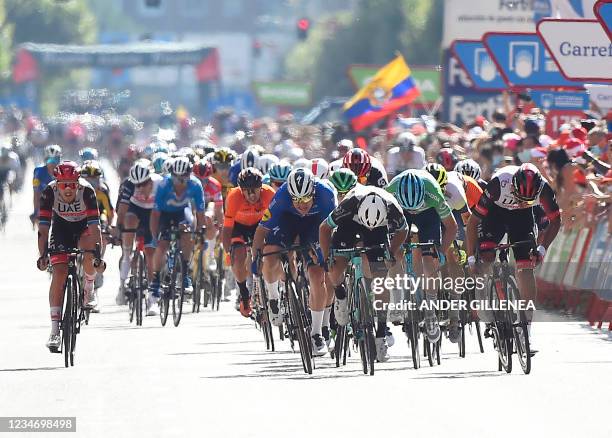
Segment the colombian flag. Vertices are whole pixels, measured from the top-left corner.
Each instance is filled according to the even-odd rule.
[[[367,85],[358,91],[353,98],[344,105],[344,113],[355,131],[359,131],[365,128],[398,109],[409,104],[420,95],[420,91],[411,76],[411,72],[402,55],[398,55],[395,59],[380,69]]]

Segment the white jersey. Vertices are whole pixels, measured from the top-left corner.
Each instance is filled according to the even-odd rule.
[[[141,187],[137,187],[128,180],[123,186],[123,189],[120,202],[131,203],[144,209],[152,209],[154,206],[156,193],[160,183],[164,179],[160,174],[151,173],[151,179],[153,183],[152,189],[148,190],[148,185]]]
[[[371,156],[371,166],[376,169],[380,171],[384,179],[388,181],[388,177],[387,172],[381,160],[373,156]]]
[[[511,210],[518,209],[519,207],[519,200],[514,196],[512,188],[512,180],[514,175],[519,168],[519,166],[513,165],[509,165],[499,169],[492,175],[491,180],[497,178],[499,181],[500,194],[498,198],[494,200],[495,204],[503,208]],[[537,198],[534,204],[539,203]]]
[[[444,194],[447,201],[452,210],[460,211],[467,207],[467,199],[463,185],[463,182],[460,177],[455,170],[447,173],[448,177],[448,181],[445,190]]]
[[[423,169],[426,165],[426,158],[424,149],[418,146],[414,146],[414,150],[409,153],[409,159],[406,161],[401,158],[400,148],[396,146],[390,149],[387,154],[387,167],[391,175],[395,175],[406,169]]]
[[[14,151],[10,151],[6,161],[0,160],[0,171],[12,171],[16,173],[20,170],[21,166],[20,164],[20,160],[18,156]]]

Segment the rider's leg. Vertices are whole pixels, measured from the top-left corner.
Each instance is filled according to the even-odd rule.
[[[122,256],[120,270],[120,276],[121,284],[124,284],[128,277],[131,265],[135,232],[128,232],[124,231],[122,234]],[[124,221],[124,230],[136,230],[139,224],[137,216],[131,213],[126,213]]]
[[[247,247],[243,245],[235,245],[231,252],[231,257],[232,263],[231,268],[235,278],[241,297],[245,299],[250,298],[250,293],[247,287],[247,279],[248,273],[246,265],[247,255]]]

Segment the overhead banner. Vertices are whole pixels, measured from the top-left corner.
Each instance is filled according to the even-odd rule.
[[[600,23],[606,32],[610,40],[612,41],[612,0],[599,0],[599,2],[595,4],[594,8],[594,12],[597,19]]]
[[[569,80],[580,81],[612,81],[612,43],[598,21],[594,20],[544,19],[537,24],[537,32],[565,78]]]
[[[546,111],[555,110],[574,110],[583,111],[589,109],[589,95],[585,92],[560,92],[548,90],[532,90],[529,94],[536,106]]]
[[[550,88],[554,87],[575,88],[584,88],[582,83],[570,81],[564,77],[546,49],[539,36],[535,33],[505,32],[489,32],[484,34],[482,39],[487,50],[508,85],[514,88]]]
[[[441,72],[439,67],[431,66],[411,66],[412,77],[421,91],[421,95],[413,102],[418,103],[434,103],[441,97]],[[376,73],[383,65],[365,65],[355,64],[348,67],[348,74],[355,87],[356,90],[360,89],[367,84]]]
[[[588,84],[590,85],[586,85],[587,90],[590,96],[590,99],[600,110],[605,111],[612,109],[612,85],[592,85]]]
[[[276,82],[254,82],[253,87],[255,95],[260,104],[265,105],[271,105],[297,107],[310,106],[312,99],[311,95],[312,87],[310,83],[292,82],[284,82],[278,81]]]
[[[493,30],[500,31],[535,32],[534,18],[536,0],[445,0],[444,7],[444,29],[442,45],[444,49],[450,46],[453,41],[459,39],[479,40],[484,33]]]
[[[491,58],[483,44],[480,40],[455,40],[451,46],[451,50],[459,62],[470,78],[476,88],[485,91],[498,91],[506,89],[507,86],[497,67]]]

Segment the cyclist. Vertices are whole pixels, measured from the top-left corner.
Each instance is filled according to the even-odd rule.
[[[189,231],[191,207],[196,208],[196,225],[201,227],[205,224],[204,217],[205,206],[202,186],[198,179],[191,174],[192,168],[188,158],[180,156],[173,160],[170,175],[165,177],[160,183],[156,192],[154,205],[150,219],[150,227],[152,235],[158,239],[153,260],[153,278],[150,285],[151,300],[157,301],[160,296],[160,271],[165,260],[165,255],[169,245],[169,231],[172,226],[180,226],[185,231]],[[190,234],[182,233],[180,239],[183,261],[183,286],[187,291],[192,288],[190,275],[187,268],[191,257],[191,252],[193,247]]]
[[[349,139],[342,139],[336,143],[337,150],[331,155],[334,157],[339,157],[339,158],[331,162],[329,166],[330,172],[336,170],[337,170],[343,166],[343,159],[348,151],[354,148],[353,142]]]
[[[431,242],[439,246],[439,264],[434,260],[435,252],[430,249],[421,251],[423,275],[427,278],[433,277],[437,270],[437,265],[443,265],[445,261],[444,256],[455,238],[457,231],[457,225],[447,202],[437,181],[425,170],[414,169],[405,171],[394,177],[385,189],[394,195],[403,209],[409,227],[414,223],[418,229],[418,241],[422,243]],[[430,342],[437,342],[440,337],[440,329],[435,311],[430,308],[425,311],[425,322],[426,334]],[[437,291],[432,288],[425,288],[425,298],[430,302],[436,300]]]
[[[288,162],[282,161],[277,164],[273,165],[270,169],[268,174],[270,181],[270,185],[274,190],[278,190],[286,181],[288,176],[292,169],[292,167]]]
[[[410,132],[402,132],[396,138],[394,147],[390,148],[387,154],[387,167],[390,175],[395,175],[405,169],[422,169],[426,166],[425,152],[423,148],[417,145],[417,139],[415,135]]]
[[[320,179],[327,179],[329,175],[329,166],[328,162],[324,159],[320,158],[313,158],[310,163],[312,172],[314,176]]]
[[[4,184],[7,183],[11,193],[15,191],[18,181],[18,177],[21,172],[21,163],[18,155],[7,145],[0,145],[0,201],[2,200],[4,192]]]
[[[532,163],[526,163],[519,166],[505,166],[494,173],[468,222],[466,229],[468,262],[473,269],[475,265],[477,248],[486,268],[494,259],[495,254],[490,251],[507,234],[510,243],[529,239],[531,234],[535,232],[534,210],[538,205],[542,206],[548,219],[548,224],[542,232],[537,235],[537,253],[534,259],[528,246],[513,247],[513,254],[516,261],[517,279],[522,299],[536,300],[536,287],[533,269],[544,258],[547,249],[556,237],[561,225],[560,210],[555,198],[555,194],[547,180],[543,178],[538,169]],[[479,312],[479,316],[486,322],[491,322],[491,312]],[[531,322],[533,314],[531,310],[526,310],[527,323]]]
[[[212,176],[222,185],[222,193],[225,200],[228,190],[233,187],[233,186],[229,178],[229,171],[233,161],[236,159],[236,153],[232,150],[228,148],[220,148],[214,152],[213,156],[212,156],[213,172]]]
[[[162,175],[166,172],[164,166],[169,157],[167,153],[163,152],[156,152],[152,157],[151,162],[153,166],[155,173]]]
[[[237,284],[240,298],[239,311],[245,317],[250,317],[252,312],[250,292],[247,287],[247,278],[249,270],[246,264],[247,258],[246,245],[252,243],[255,231],[258,225],[274,196],[275,192],[273,188],[262,183],[263,176],[258,169],[251,167],[241,170],[238,179],[238,187],[231,189],[226,200],[225,218],[223,225],[223,249],[231,254],[231,268]],[[275,319],[271,317],[273,323],[279,325],[278,312],[275,313]]]
[[[436,162],[444,167],[448,171],[452,171],[459,160],[455,151],[455,150],[450,147],[444,147],[440,149],[436,155]]]
[[[472,159],[467,159],[459,161],[455,166],[453,170],[459,173],[467,176],[477,181],[483,191],[486,188],[487,182],[482,179],[481,176],[482,174],[480,165],[476,161]]]
[[[33,189],[34,193],[33,198],[33,202],[34,212],[30,215],[30,219],[33,224],[38,216],[40,201],[40,195],[49,183],[53,180],[54,170],[61,160],[62,150],[60,146],[56,145],[50,145],[44,148],[44,156],[45,164],[35,167],[33,175]]]
[[[332,188],[317,180],[309,169],[301,168],[292,170],[285,184],[279,188],[273,200],[256,230],[252,250],[253,259],[252,272],[257,275],[258,259],[259,254],[265,244],[265,252],[276,251],[293,245],[298,237],[300,245],[311,245],[318,246],[319,235],[318,231],[319,225],[333,210],[336,205],[335,196]],[[320,249],[316,248],[316,257],[311,257],[311,251],[304,255],[308,265],[307,273],[310,286],[310,305],[312,320],[312,337],[313,353],[320,356],[327,353],[328,348],[322,334],[324,312],[329,319],[329,311],[324,311],[328,306],[330,310],[333,299],[333,288],[326,289],[324,268],[324,262]],[[270,311],[273,315],[278,313],[279,284],[282,274],[280,258],[276,256],[264,257],[262,272],[270,300]],[[327,320],[325,325],[330,326]]]
[[[400,248],[407,236],[407,225],[402,209],[393,195],[378,187],[356,185],[319,227],[319,236],[324,259],[334,263],[328,267],[331,282],[335,289],[335,301],[334,313],[338,324],[343,326],[348,323],[349,317],[346,289],[344,284],[345,272],[349,261],[347,257],[339,256],[330,261],[330,247],[337,249],[356,247],[357,241],[362,241],[364,246],[372,246],[383,244],[387,246],[392,260],[401,260]],[[364,276],[368,279],[384,277],[393,263],[388,259],[385,248],[377,248],[366,251],[367,260],[364,260]],[[387,331],[386,320],[387,310],[378,310],[375,342],[378,360],[385,363],[389,358],[387,351],[389,346],[386,337]],[[388,303],[388,291],[379,298]]]
[[[150,161],[146,159],[138,159],[130,170],[127,180],[123,183],[117,208],[118,216],[117,223],[123,230],[121,236],[122,254],[120,266],[120,286],[116,300],[117,304],[124,304],[126,296],[126,284],[131,266],[132,260],[135,233],[143,238],[145,258],[147,266],[147,273],[148,281],[152,280],[155,240],[150,230],[150,218],[158,186],[163,179],[159,174],[153,172]],[[148,303],[147,314],[154,314],[154,311]]]
[[[95,160],[98,160],[98,152],[95,148],[89,147],[88,147],[81,149],[79,152],[79,156],[81,160],[81,164],[87,161]]]
[[[364,185],[370,185],[383,188],[388,184],[387,174],[382,164],[377,160],[373,160],[366,150],[358,148],[354,148],[348,151],[343,159],[343,166],[352,170],[358,178],[358,182]]]
[[[217,269],[214,251],[216,245],[217,229],[220,228],[224,217],[223,207],[222,186],[212,175],[212,163],[202,159],[195,163],[193,169],[193,173],[201,182],[204,192],[204,199],[206,207],[206,213],[204,217],[206,229],[206,236],[208,248],[207,253],[208,266],[211,271],[215,271]]]
[[[257,163],[257,168],[261,171],[262,175],[268,174],[271,167],[276,164],[280,162],[279,158],[272,154],[263,154],[258,158]]]
[[[53,266],[52,277],[49,294],[51,322],[51,333],[46,346],[53,352],[59,351],[61,340],[59,334],[64,286],[68,270],[66,250],[76,248],[83,250],[93,250],[96,244],[101,244],[100,224],[95,191],[80,175],[78,165],[71,161],[64,161],[58,165],[54,171],[54,176],[56,180],[47,185],[41,194],[38,223],[38,245],[39,257],[36,264],[40,270],[46,269],[48,262]],[[85,253],[83,257],[84,283],[84,306],[90,308],[95,305],[95,297],[93,291],[96,272],[92,253]],[[46,258],[48,248],[51,254],[50,261]]]
[[[357,185],[357,178],[353,172],[349,169],[345,168],[341,168],[337,170],[332,172],[329,178],[329,181],[335,189],[338,197],[338,201],[341,202],[348,192],[352,189]]]
[[[239,174],[241,170],[251,167],[257,168],[261,170],[259,165],[259,161],[262,155],[261,152],[264,149],[257,145],[252,145],[244,151],[241,155],[239,160],[237,160],[231,167],[229,173],[229,177],[231,182],[233,186],[237,186],[237,179]],[[263,163],[266,165],[269,163]]]

